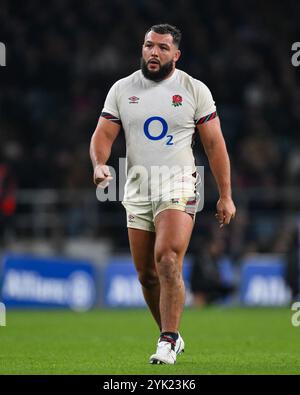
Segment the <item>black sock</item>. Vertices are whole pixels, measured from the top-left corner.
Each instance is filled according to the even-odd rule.
[[[178,338],[178,333],[172,332],[162,332],[160,336],[160,340],[161,339],[165,341],[168,341],[168,338],[173,341],[169,341],[171,342],[176,342]]]

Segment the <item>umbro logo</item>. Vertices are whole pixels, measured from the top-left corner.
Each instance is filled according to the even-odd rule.
[[[139,98],[135,96],[132,96],[128,98],[130,104],[134,104],[137,103],[137,105],[140,99]]]
[[[135,216],[131,214],[129,214],[128,217],[128,221],[129,223],[133,223],[135,218]]]

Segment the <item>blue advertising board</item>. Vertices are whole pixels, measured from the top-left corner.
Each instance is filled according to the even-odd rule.
[[[131,256],[116,256],[109,261],[104,274],[104,304],[109,307],[142,307],[146,306],[139,281],[135,269]],[[188,280],[191,266],[189,261],[186,258],[183,268],[183,276],[186,287],[186,303],[188,306],[191,302],[191,298],[189,288],[189,282]]]
[[[286,283],[284,278],[285,262],[282,256],[272,255],[257,254],[247,258],[242,262],[241,285],[241,303],[250,306],[280,306],[287,305],[291,299],[291,293]]]
[[[84,311],[90,309],[95,303],[96,297],[95,276],[92,265],[89,262],[80,260],[40,257],[24,255],[9,255],[4,256],[4,263],[2,279],[2,300],[6,307],[63,307],[78,311]]]

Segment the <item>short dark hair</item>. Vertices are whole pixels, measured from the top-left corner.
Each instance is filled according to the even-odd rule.
[[[152,31],[159,34],[169,34],[171,35],[173,39],[173,43],[178,47],[179,47],[181,40],[182,35],[180,30],[175,26],[168,24],[156,24],[158,25],[154,25],[146,32],[145,36],[146,35],[151,31]]]

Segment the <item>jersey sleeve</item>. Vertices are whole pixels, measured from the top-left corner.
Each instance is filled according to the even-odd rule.
[[[115,83],[110,89],[108,93],[100,116],[101,116],[111,121],[121,124],[121,121],[118,107],[117,92],[117,83]]]
[[[195,123],[198,124],[204,123],[216,117],[217,115],[216,107],[211,93],[208,87],[203,83],[199,81],[198,80],[197,88],[197,92],[196,97],[197,105],[195,113]]]

